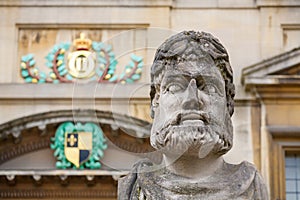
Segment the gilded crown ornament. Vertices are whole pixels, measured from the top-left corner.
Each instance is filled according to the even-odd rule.
[[[74,40],[73,42],[74,48],[75,46],[77,50],[89,50],[91,46],[92,42],[90,39],[86,38],[85,34],[84,33],[80,33],[80,38]]]

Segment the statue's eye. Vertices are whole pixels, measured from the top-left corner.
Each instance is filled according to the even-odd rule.
[[[173,93],[179,92],[183,90],[183,87],[181,85],[177,84],[173,84],[169,85],[166,89],[166,91]]]
[[[210,83],[206,84],[201,86],[203,87],[198,88],[203,91],[207,94],[210,95],[214,95],[216,94],[220,96],[224,96],[224,95],[221,91],[216,85]]]
[[[218,92],[217,88],[215,86],[211,84],[208,84],[204,86],[203,91],[204,91],[209,94],[213,94]]]

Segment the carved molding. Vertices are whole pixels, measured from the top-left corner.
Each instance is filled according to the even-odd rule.
[[[61,179],[60,176],[48,174],[49,175],[42,176],[39,185],[33,176],[27,175],[17,175],[14,180],[8,180],[4,175],[0,175],[0,199],[19,198],[17,199],[36,198],[59,199],[69,198],[67,199],[74,199],[83,198],[88,199],[111,198],[117,198],[117,181],[112,178],[114,177],[107,175],[95,175],[92,180],[88,180],[88,176],[84,175],[79,175],[74,174],[64,179]]]
[[[113,198],[117,197],[117,193],[116,189],[114,190],[86,190],[88,189],[82,190],[66,190],[68,189],[60,190],[56,190],[36,189],[32,189],[28,190],[24,189],[12,189],[8,190],[1,190],[0,193],[0,198],[53,198],[55,199],[60,198],[109,198]]]
[[[300,47],[288,51],[280,54],[247,67],[243,68],[242,73],[242,78],[241,80],[243,84],[246,84],[248,78],[265,78],[271,75],[280,75],[284,74],[283,72],[294,66],[298,65],[300,62]]]
[[[154,1],[150,0],[132,0],[128,1],[112,0],[101,0],[103,1],[93,0],[86,1],[78,0],[69,1],[51,0],[52,1],[44,0],[28,0],[24,1],[16,0],[1,0],[0,2],[0,6],[22,6],[29,7],[27,6],[53,7],[51,6],[64,7],[66,6],[71,7],[108,7],[106,6],[113,7],[122,7],[126,6],[127,7],[148,6],[153,6],[157,7],[166,6],[171,6],[173,1],[169,0],[158,0]]]
[[[17,157],[31,152],[40,150],[50,148],[50,137],[45,137],[35,141],[28,142],[26,143],[16,144],[12,146],[11,147],[1,151],[0,156],[0,164],[2,164],[9,160]],[[143,153],[152,152],[153,148],[149,145],[145,145],[139,144],[133,145],[133,143],[122,139],[121,141],[119,137],[115,139],[110,140],[112,143],[120,148],[129,152],[138,153]],[[151,155],[151,159],[160,160],[160,154]]]
[[[67,121],[74,121],[74,120],[82,122],[91,122],[103,124],[108,124],[115,127],[125,129],[131,130],[141,135],[149,136],[150,132],[151,124],[148,122],[132,117],[128,116],[105,111],[91,110],[60,110],[58,111],[53,111],[42,113],[37,114],[25,117],[10,121],[6,123],[0,125],[0,140],[7,137],[9,135],[14,134],[15,130],[22,131],[29,128],[38,127],[45,125],[59,123]]]
[[[268,125],[270,126],[266,126],[267,131],[274,137],[281,137],[290,138],[292,137],[296,138],[300,138],[300,126],[296,126],[286,125],[285,126],[281,125]]]
[[[49,100],[53,99],[68,100],[72,100],[72,98],[79,98],[83,100],[100,99],[109,99],[113,98],[114,100],[135,99],[144,100],[148,100],[149,96],[149,87],[144,87],[142,87],[146,85],[141,83],[125,84],[102,84],[101,87],[95,82],[84,84],[80,84],[60,83],[59,88],[57,85],[47,84],[18,84],[14,83],[0,84],[0,91],[1,89],[0,98],[2,100],[22,100],[26,99],[29,100],[34,99]],[[131,91],[135,91],[134,93]]]
[[[299,1],[291,0],[279,0],[281,1],[275,0],[257,0],[256,4],[257,4],[258,7],[273,7],[290,6],[299,6],[300,4],[300,2]]]
[[[48,137],[46,138],[41,138],[40,140],[36,141],[29,142],[11,146],[11,147],[4,150],[1,150],[0,157],[0,164],[1,164],[9,160],[17,157],[24,154],[39,150],[49,148],[50,146],[50,138]]]
[[[152,152],[153,148],[149,144],[150,123],[134,118],[123,115],[115,114],[109,112],[105,112],[92,110],[67,110],[63,111],[54,111],[30,116],[14,120],[1,125],[0,126],[0,164],[17,157],[34,151],[50,148],[50,138],[54,136],[56,127],[61,123],[67,121],[73,121],[76,115],[76,121],[85,122],[91,122],[95,118],[98,124],[103,128],[106,138],[113,144],[126,151],[136,153],[143,153]],[[130,136],[123,131],[126,130],[130,130],[130,133],[135,133],[139,136],[143,136],[146,138],[141,138],[133,136]],[[161,155],[159,154],[149,154],[153,160],[160,159]],[[14,134],[17,130],[19,134]],[[94,118],[90,116],[96,116]]]

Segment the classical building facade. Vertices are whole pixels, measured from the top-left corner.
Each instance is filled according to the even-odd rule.
[[[0,136],[0,199],[116,199],[118,178],[126,174],[137,160],[147,157],[160,161],[160,155],[155,153],[149,144],[149,130],[151,126],[149,99],[150,68],[156,48],[169,36],[182,30],[192,30],[209,32],[218,37],[228,50],[234,73],[234,81],[236,86],[235,111],[233,116],[234,130],[234,147],[225,157],[229,162],[238,163],[244,160],[254,163],[263,175],[269,191],[270,199],[300,199],[300,26],[300,2],[296,0],[212,0],[208,1],[184,0],[125,0],[58,1],[36,0],[0,0]]]

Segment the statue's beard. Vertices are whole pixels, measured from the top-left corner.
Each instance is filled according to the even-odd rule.
[[[170,153],[178,155],[184,155],[182,154],[193,155],[197,155],[201,158],[205,157],[209,154],[212,153],[221,155],[224,154],[231,149],[232,145],[232,126],[231,121],[229,116],[229,123],[226,129],[223,125],[223,128],[219,127],[217,128],[210,125],[201,125],[203,126],[195,125],[190,126],[180,125],[174,125],[170,123],[154,133],[151,134],[151,145],[155,148],[162,151],[164,153]],[[216,131],[221,129],[221,132]]]

